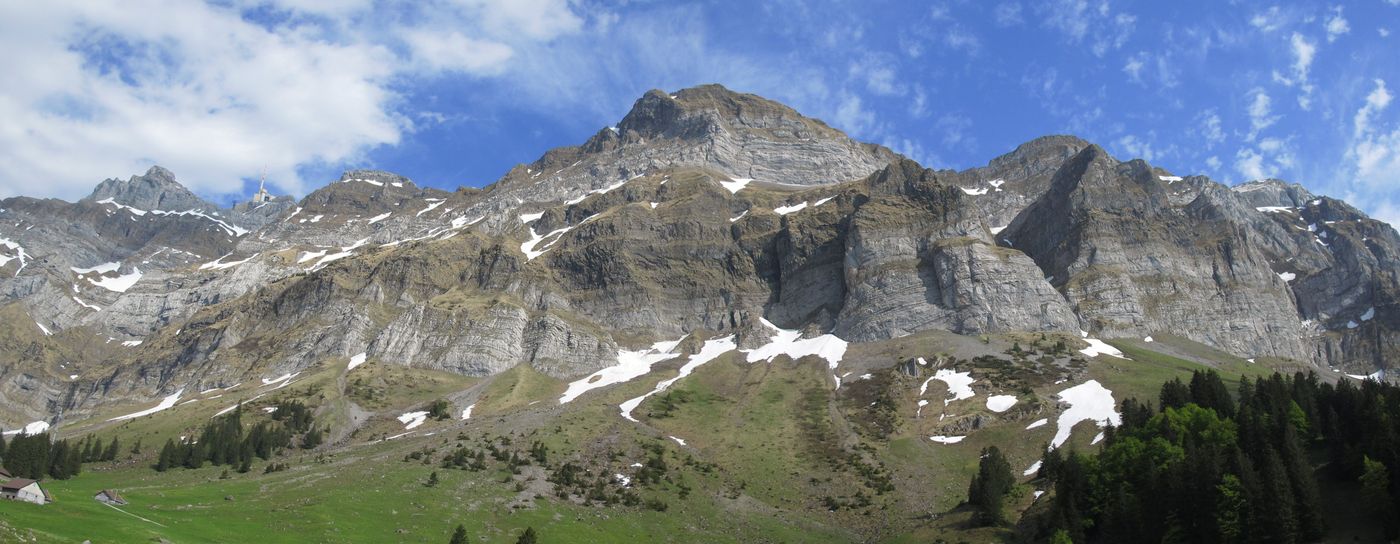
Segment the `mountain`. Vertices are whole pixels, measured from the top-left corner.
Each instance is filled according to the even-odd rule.
[[[839,465],[854,445],[894,434],[960,436],[1061,410],[1050,394],[1063,379],[1116,381],[1166,372],[1148,360],[1245,372],[1307,369],[1333,381],[1385,373],[1400,350],[1396,230],[1344,203],[1274,179],[1229,187],[1200,176],[1178,176],[1140,160],[1120,161],[1095,144],[1070,136],[1045,136],[965,172],[929,169],[878,145],[864,144],[774,101],[709,85],[670,93],[650,90],[621,121],[576,146],[553,149],[483,189],[436,190],[389,172],[356,169],[305,196],[221,208],[195,196],[160,166],[124,181],[109,178],[78,203],[17,197],[0,201],[0,339],[0,426],[10,429],[41,421],[60,432],[117,432],[106,419],[158,401],[163,408],[140,420],[200,415],[181,424],[189,433],[219,396],[302,395],[328,423],[335,448],[360,444],[357,434],[433,395],[446,396],[458,410],[479,406],[508,428],[544,429],[562,421],[613,429],[633,416],[574,407],[570,394],[641,395],[634,381],[668,360],[791,360],[770,377],[744,366],[707,367],[695,387],[731,418],[771,432],[807,436],[803,452]],[[997,375],[977,393],[1022,395],[1018,409],[951,412],[946,401],[937,421],[923,417],[930,381],[954,369]],[[841,414],[819,440],[811,419],[764,428],[748,411],[766,403],[807,414],[819,405]],[[889,469],[916,482],[925,478],[911,459],[883,458]],[[947,502],[947,491],[930,489],[897,500]],[[347,380],[351,368],[369,362],[370,384]],[[758,492],[764,508],[806,509]],[[365,389],[390,391],[388,400],[359,396]],[[893,424],[893,398],[910,408]],[[711,443],[710,459],[724,459],[727,446]],[[1129,358],[1150,367],[1123,370]],[[698,439],[703,419],[686,428]],[[1040,359],[1022,356],[1033,343]]]

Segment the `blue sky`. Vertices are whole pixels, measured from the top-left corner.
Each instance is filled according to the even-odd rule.
[[[1090,0],[901,2],[683,2],[527,0],[433,0],[418,2],[359,0],[225,0],[211,3],[138,0],[108,4],[75,0],[0,6],[0,70],[11,75],[0,96],[0,193],[78,198],[104,177],[124,177],[157,163],[171,168],[188,186],[223,203],[247,193],[265,168],[275,190],[301,195],[352,167],[383,168],[441,188],[488,184],[516,163],[529,162],[551,147],[576,144],[619,119],[642,92],[714,82],[781,101],[864,140],[886,145],[933,168],[977,166],[1035,136],[1070,132],[1100,144],[1122,159],[1140,157],[1180,174],[1202,173],[1227,183],[1277,176],[1350,201],[1392,224],[1400,220],[1400,105],[1391,104],[1400,84],[1400,0],[1339,2],[1107,2]]]

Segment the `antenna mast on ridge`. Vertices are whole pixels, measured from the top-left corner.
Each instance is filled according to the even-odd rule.
[[[254,203],[261,203],[273,200],[273,197],[265,190],[266,169],[264,166],[260,179],[259,191],[253,196],[252,201]]]

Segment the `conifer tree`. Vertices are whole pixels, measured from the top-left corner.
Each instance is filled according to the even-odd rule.
[[[106,449],[103,453],[100,460],[103,461],[115,461],[119,451],[119,440],[114,436]]]
[[[1376,519],[1382,520],[1385,537],[1389,540],[1395,540],[1400,534],[1400,512],[1397,512],[1395,501],[1391,494],[1389,489],[1391,477],[1387,467],[1382,463],[1374,460],[1367,456],[1363,456],[1363,472],[1359,480],[1362,486],[1362,498],[1367,508]]]
[[[983,526],[997,525],[1005,521],[1003,507],[1005,496],[1015,484],[1015,478],[1009,464],[996,446],[983,449],[978,472],[972,480],[969,489],[969,502],[975,510],[974,522]]]
[[[464,525],[459,524],[454,531],[448,544],[467,544],[469,540]]]

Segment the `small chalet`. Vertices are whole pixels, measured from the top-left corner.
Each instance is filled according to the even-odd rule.
[[[124,505],[128,504],[127,502],[120,494],[113,490],[103,489],[94,496],[94,499],[100,502],[111,505]]]
[[[42,505],[52,502],[52,497],[34,480],[22,478],[13,478],[0,485],[0,499],[17,500]]]

